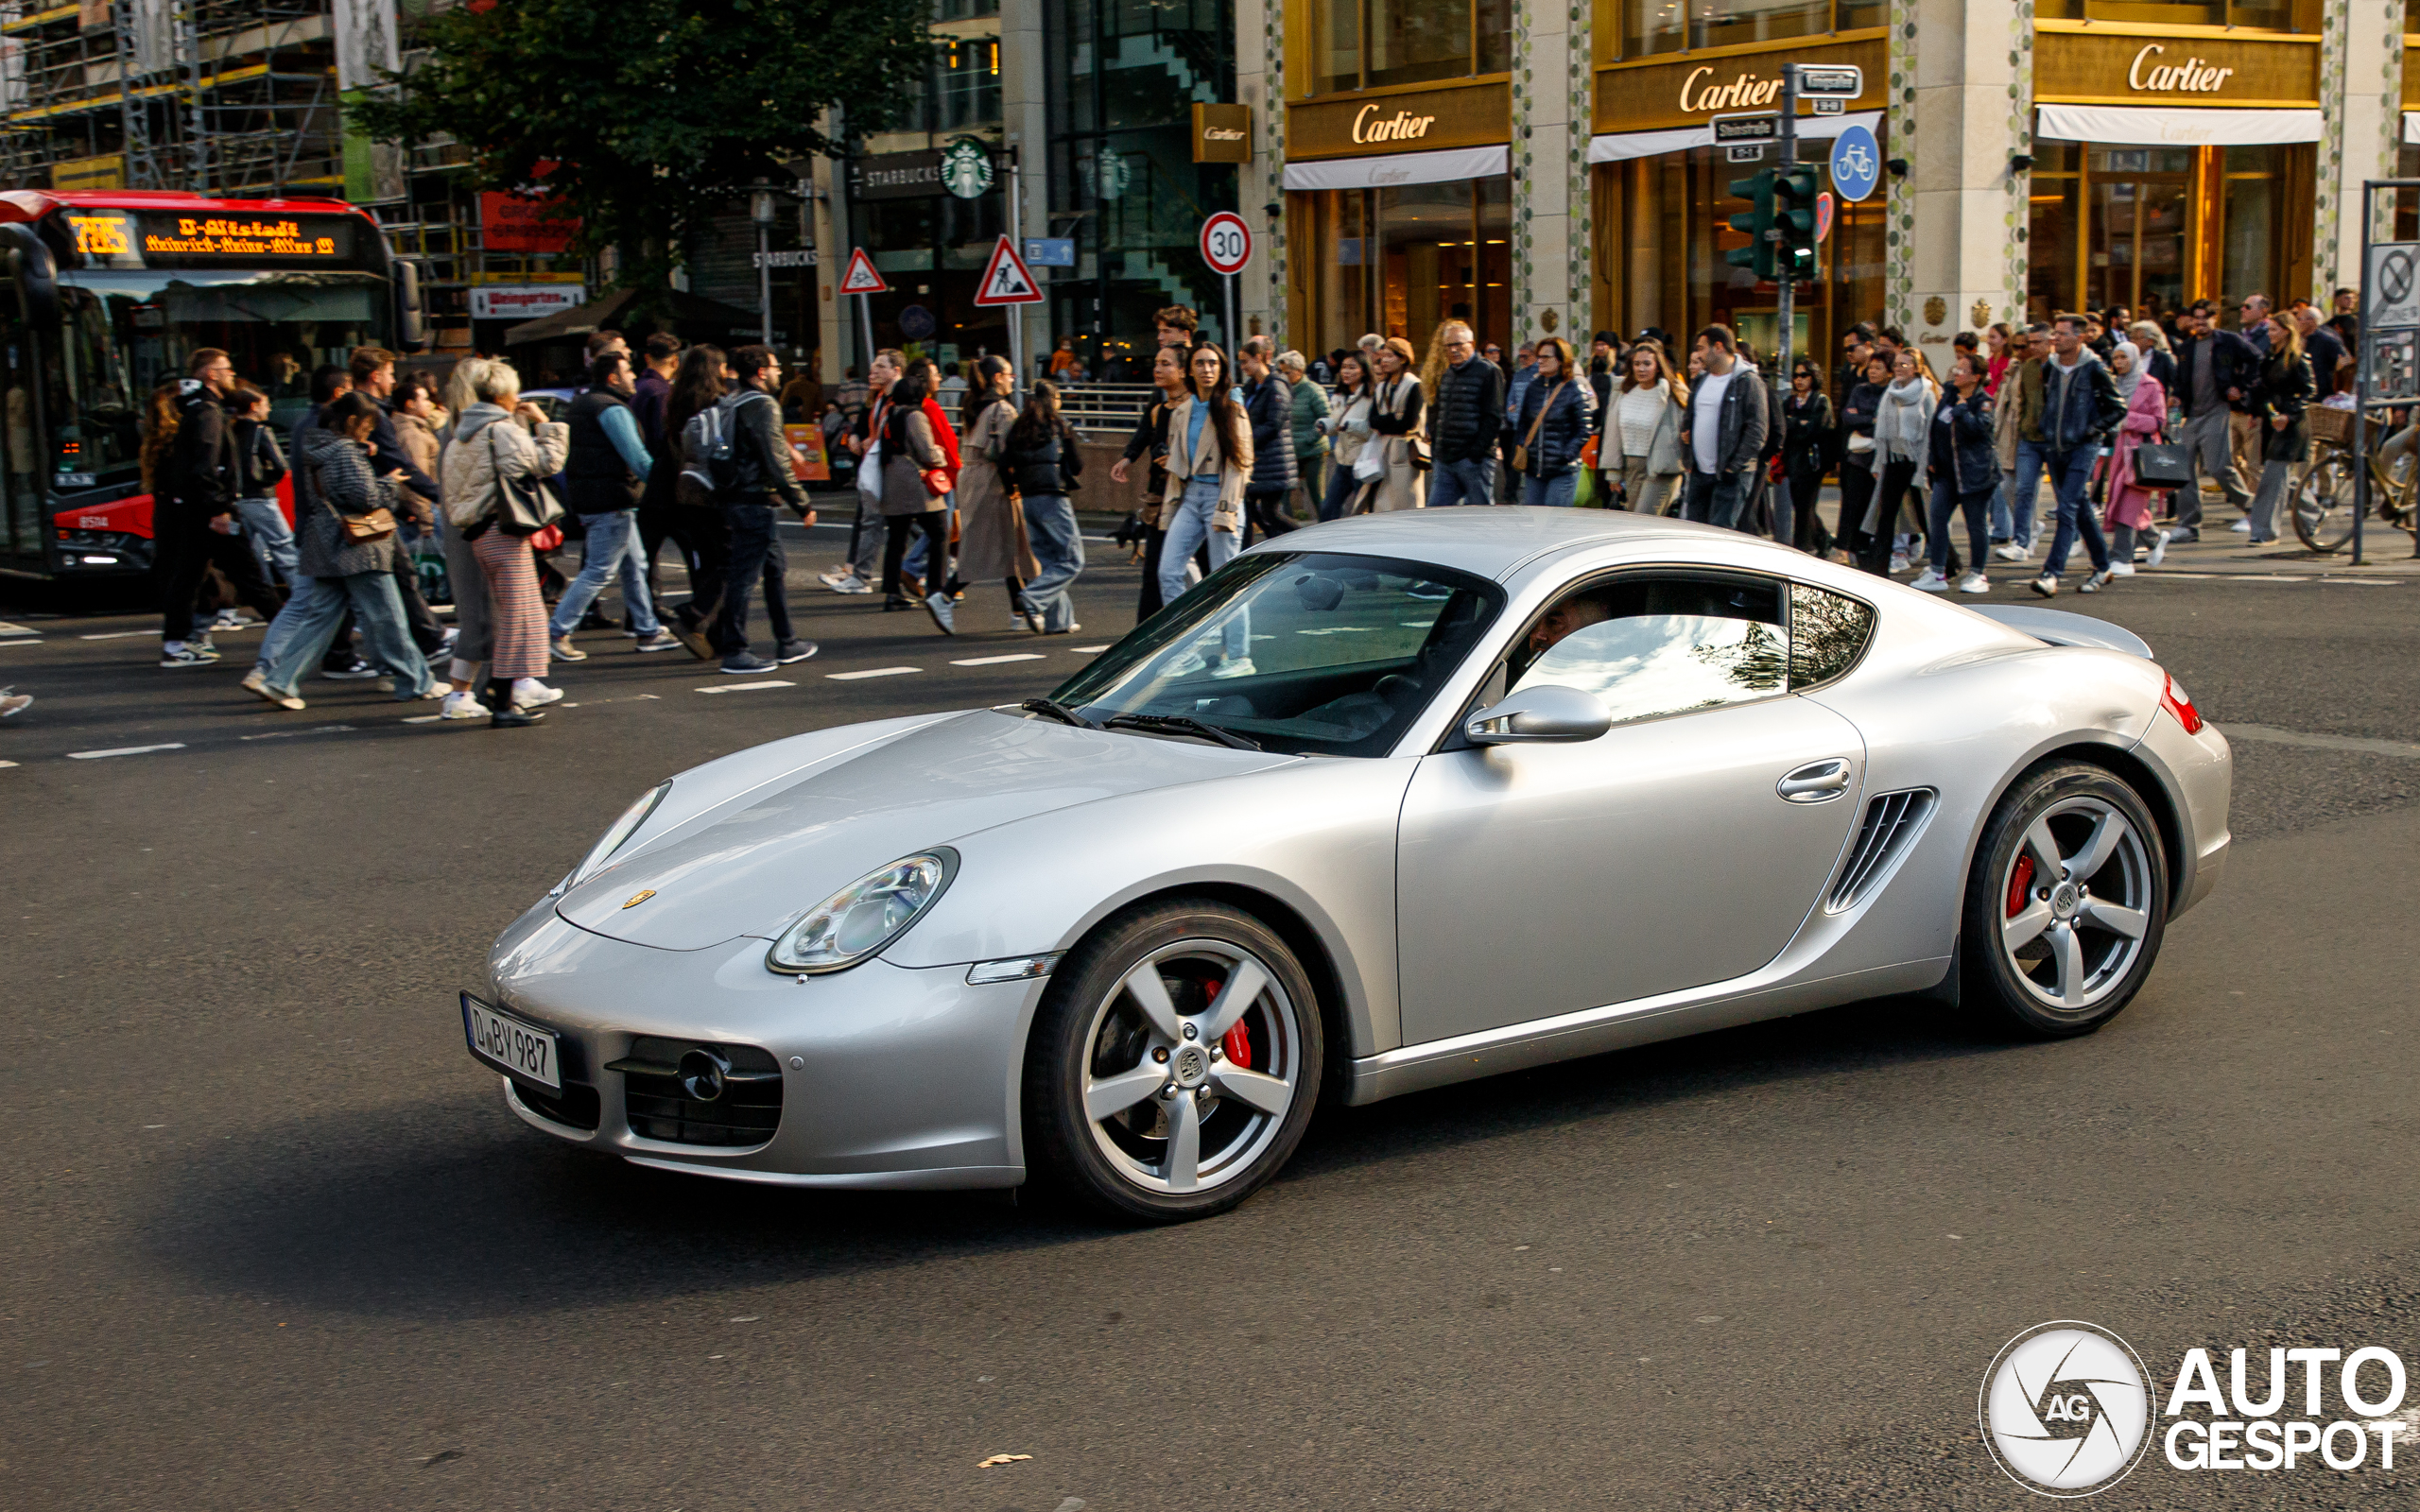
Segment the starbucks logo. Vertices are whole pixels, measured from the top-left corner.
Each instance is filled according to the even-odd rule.
[[[940,180],[950,194],[960,198],[974,198],[989,191],[994,182],[994,171],[989,148],[979,139],[961,137],[954,140],[942,149],[940,161]]]

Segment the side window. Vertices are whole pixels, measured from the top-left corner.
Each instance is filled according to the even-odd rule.
[[[1592,693],[1604,701],[1616,722],[1647,719],[1773,696],[1787,691],[1789,662],[1779,585],[1743,579],[1630,577],[1568,593],[1543,615],[1525,646],[1526,665],[1516,664],[1513,688],[1555,684]]]
[[[1790,606],[1789,685],[1793,692],[1809,688],[1841,677],[1858,659],[1872,635],[1876,610],[1862,602],[1822,589],[1793,582],[1789,587]]]

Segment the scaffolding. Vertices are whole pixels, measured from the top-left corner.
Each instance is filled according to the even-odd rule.
[[[91,0],[54,6],[36,0],[0,1],[0,187],[172,189],[228,197],[343,193],[345,151],[335,66],[332,0]]]

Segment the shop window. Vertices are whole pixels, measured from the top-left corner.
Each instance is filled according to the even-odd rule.
[[[1002,118],[999,69],[1000,43],[988,39],[952,39],[936,46],[937,72],[933,86],[934,130],[958,130],[979,125],[997,124]]]
[[[1364,332],[1404,337],[1424,354],[1436,327],[1447,318],[1465,319],[1482,343],[1492,339],[1510,345],[1510,178],[1495,176],[1473,180],[1290,196],[1293,291],[1301,311],[1305,350],[1349,348]]]
[[[2266,293],[2280,307],[2286,301],[2280,283],[2274,228],[2279,210],[2278,148],[2261,146],[2231,146],[2224,149],[2224,231],[2221,287],[2230,301],[2254,292]]]
[[[2036,0],[2036,20],[2049,20],[2225,26],[2238,28],[2311,32],[2320,28],[2319,0]]]
[[[1640,57],[1716,46],[1765,43],[1887,24],[1887,6],[1863,0],[1625,0],[1623,57]]]
[[[1365,88],[1423,83],[1507,71],[1510,65],[1511,0],[1310,0],[1314,46],[1312,92],[1320,94]]]

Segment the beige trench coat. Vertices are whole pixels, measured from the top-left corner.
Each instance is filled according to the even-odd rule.
[[[998,465],[1006,453],[1007,436],[1017,413],[1014,405],[1005,401],[986,406],[960,442],[961,469],[956,495],[960,533],[956,574],[967,583],[1015,577],[1022,581],[1038,576],[1041,569],[1028,541],[1019,501],[1008,491]]]

